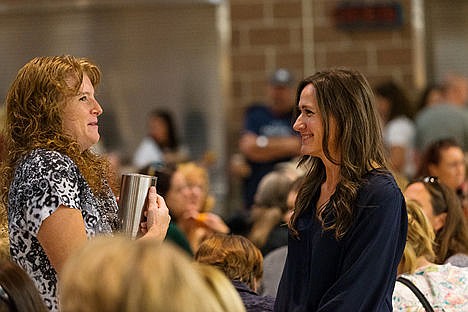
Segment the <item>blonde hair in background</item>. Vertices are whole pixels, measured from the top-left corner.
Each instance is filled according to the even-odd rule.
[[[424,214],[419,204],[411,200],[406,201],[408,220],[408,226],[407,239],[403,255],[399,265],[399,273],[407,273],[412,274],[417,268],[417,258],[423,256],[430,261],[434,261],[435,255],[433,248],[435,235],[431,225]]]
[[[174,312],[184,311],[193,312],[210,312],[224,311],[211,289],[206,283],[203,276],[195,269],[192,260],[176,247],[168,243],[161,243],[151,240],[132,240],[122,237],[99,237],[89,241],[79,252],[72,256],[65,266],[60,281],[60,303],[62,312],[83,312],[88,311],[113,312],[117,311],[126,312],[136,311],[143,312],[157,311]]]
[[[278,225],[282,219],[284,215],[288,211],[287,202],[289,191],[294,181],[295,176],[290,174],[286,174],[286,169],[279,169],[268,173],[261,179],[254,197],[254,206],[252,209],[251,215],[253,220],[253,225],[248,237],[257,247],[262,248],[268,240],[268,238],[274,227]]]
[[[202,242],[194,257],[198,262],[212,265],[224,272],[229,279],[233,280],[237,280],[246,284],[255,291],[258,283],[262,277],[263,273],[263,257],[260,251],[251,241],[244,237],[239,235],[214,234]]]
[[[222,306],[224,312],[245,312],[245,307],[239,294],[231,282],[224,273],[215,267],[207,264],[199,263],[195,263],[195,267],[205,279],[208,285],[213,292]]]
[[[185,177],[189,185],[200,185],[204,193],[205,193],[204,204],[199,212],[207,212],[211,211],[214,207],[215,203],[215,198],[209,194],[210,183],[209,176],[206,168],[197,164],[193,162],[180,163],[177,168]]]

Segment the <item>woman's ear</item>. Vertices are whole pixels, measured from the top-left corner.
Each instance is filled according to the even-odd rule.
[[[444,227],[446,221],[447,213],[445,212],[433,217],[433,225],[435,232],[437,232]]]

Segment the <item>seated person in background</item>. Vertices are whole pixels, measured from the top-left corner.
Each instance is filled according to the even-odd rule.
[[[166,240],[171,241],[176,244],[190,255],[193,256],[193,252],[189,241],[185,233],[182,229],[182,217],[185,211],[185,204],[188,200],[188,189],[184,177],[179,173],[177,173],[174,166],[166,166],[160,163],[154,163],[141,169],[138,173],[156,176],[158,178],[156,187],[157,193],[166,198],[166,204],[169,198],[170,211],[169,211],[171,218],[166,236]]]
[[[466,167],[463,150],[459,144],[452,138],[446,138],[435,141],[429,145],[422,156],[418,174],[419,177],[430,176],[436,176],[443,183],[455,191],[462,199],[463,191],[463,184],[465,183],[466,173]]]
[[[139,171],[140,173],[151,175],[158,177],[157,186],[157,193],[164,197],[169,208],[171,219],[167,233],[166,239],[174,242],[191,255],[197,250],[201,241],[213,233],[217,232],[228,233],[229,229],[221,218],[213,213],[208,213],[200,214],[197,207],[190,202],[191,190],[185,177],[180,170],[175,167],[170,165],[166,166],[158,163],[147,166]]]
[[[172,115],[167,111],[159,109],[154,109],[149,115],[147,123],[147,135],[142,141],[135,152],[133,158],[133,165],[139,168],[141,168],[155,162],[163,162],[169,164],[176,164],[188,160],[188,151],[180,145],[174,121]]]
[[[15,263],[8,260],[0,260],[0,311],[17,312],[44,312],[48,311],[44,304],[40,295],[33,282],[20,266]]]
[[[462,204],[466,220],[468,221],[468,182],[466,179],[467,175],[466,173],[467,167],[464,152],[459,144],[454,139],[448,138],[444,138],[436,141],[429,145],[421,158],[420,166],[418,176],[437,176],[439,180],[454,190],[455,190]]]
[[[287,244],[277,248],[267,253],[264,258],[264,271],[261,290],[262,295],[269,295],[275,297],[277,292],[287,255],[288,248]],[[283,217],[283,221],[287,224],[289,222],[291,215],[294,210],[296,199],[300,188],[304,180],[304,176],[300,176],[295,180],[291,186],[286,200],[288,211]]]
[[[260,249],[263,255],[265,255],[272,250],[287,244],[288,240],[288,234],[287,221],[283,218],[288,215],[287,197],[292,184],[294,181],[294,177],[286,174],[280,170],[275,170],[264,176],[260,182],[254,197],[254,205],[251,214],[252,226],[250,232],[247,237]]]
[[[66,263],[60,283],[61,299],[60,303],[62,312],[83,312],[87,311],[112,312],[118,311],[125,312],[150,312],[158,311],[171,312],[190,311],[194,312],[225,311],[210,287],[205,280],[195,268],[189,257],[172,244],[168,243],[158,243],[148,240],[133,241],[123,237],[101,237],[90,241]]]
[[[205,228],[205,230],[198,230],[192,233],[196,236],[200,236],[198,238],[194,238],[194,249],[198,248],[196,242],[202,239],[211,233],[206,231],[206,227],[218,233],[229,233],[230,230],[221,217],[217,214],[212,212],[215,205],[215,198],[209,193],[210,187],[209,173],[205,167],[194,162],[185,162],[187,163],[182,163],[177,166],[177,171],[184,175],[189,190],[188,193],[187,211],[191,212],[186,215],[189,220],[193,220],[197,221],[195,228]]]
[[[210,179],[207,171],[203,166],[198,165],[194,162],[181,163],[177,168],[184,176],[190,191],[190,195],[189,199],[195,210],[199,212],[207,212],[211,211],[214,207],[215,203],[215,199],[209,194],[210,184]]]
[[[426,177],[419,181],[410,183],[403,193],[407,201],[411,200],[418,203],[435,231],[435,245],[434,249],[436,257],[434,262],[438,264],[449,263],[453,265],[464,267],[468,267],[468,230],[460,203],[455,192],[437,179],[436,177]]]
[[[440,85],[441,94],[442,99],[433,103],[432,105],[425,107],[418,112],[414,119],[416,127],[416,138],[415,145],[418,153],[422,153],[432,142],[442,138],[450,137],[455,138],[462,147],[464,151],[468,151],[468,112],[466,109],[466,105],[468,98],[468,81],[466,77],[453,73],[445,75],[444,79]]]
[[[416,104],[416,111],[420,111],[426,107],[433,105],[443,101],[443,97],[441,87],[437,84],[431,83],[433,84],[428,84],[420,94]]]
[[[250,170],[243,169],[239,171],[247,175],[243,177],[243,187],[242,192],[245,210],[249,211],[254,201],[254,197],[258,184],[263,176],[274,169],[275,165],[282,162],[288,161],[295,157],[299,156],[300,148],[300,140],[298,136],[292,128],[292,122],[293,118],[295,89],[294,88],[294,80],[291,72],[283,68],[279,68],[271,76],[267,85],[267,98],[265,102],[256,102],[249,105],[245,112],[244,119],[244,123],[241,136],[239,140],[239,150],[250,168]]]
[[[387,81],[376,86],[374,89],[376,96],[376,103],[378,112],[383,125],[383,135],[385,146],[389,153],[389,158],[393,172],[398,180],[403,181],[414,176],[415,172],[415,126],[412,120],[412,105],[404,89],[398,84],[393,81]]]
[[[435,311],[468,311],[468,268],[462,268],[447,264],[437,265],[433,263],[435,256],[433,248],[435,234],[431,226],[420,207],[415,201],[407,201],[408,225],[408,229],[407,240],[403,256],[398,268],[398,272],[400,276],[411,281],[423,294]],[[419,300],[409,287],[400,282],[396,282],[392,298],[393,308],[394,311],[423,311],[421,302]]]
[[[261,280],[263,271],[263,258],[259,249],[245,237],[237,235],[215,234],[203,242],[195,255],[195,260],[201,263],[212,265],[223,271],[231,281],[239,293],[245,305],[247,312],[260,311],[273,311],[274,298],[267,296],[261,296],[256,292]]]
[[[206,282],[213,292],[222,306],[224,312],[246,312],[245,308],[241,298],[239,294],[225,274],[221,271],[213,266],[200,263],[194,263],[196,268],[204,278]]]
[[[177,170],[181,172],[184,176],[186,180],[188,187],[190,191],[189,198],[189,202],[193,205],[195,210],[201,213],[210,212],[214,208],[215,202],[214,197],[209,194],[210,184],[209,176],[208,172],[205,167],[200,166],[194,162],[185,162],[187,163],[182,163],[177,166]]]

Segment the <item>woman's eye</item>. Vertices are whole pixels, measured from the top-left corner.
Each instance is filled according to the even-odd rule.
[[[87,97],[85,96],[83,96],[79,98],[79,101],[86,101],[87,99]]]

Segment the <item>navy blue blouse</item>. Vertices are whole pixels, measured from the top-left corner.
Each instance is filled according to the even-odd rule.
[[[402,193],[391,175],[373,170],[366,177],[367,181],[359,190],[355,205],[355,218],[353,224],[342,239],[337,241],[331,231],[324,232],[320,223],[315,216],[315,202],[297,218],[296,227],[299,233],[299,239],[289,236],[287,257],[275,304],[275,311],[383,311],[392,311],[392,294],[397,272],[397,268],[403,252],[406,240],[407,224],[406,207]]]

